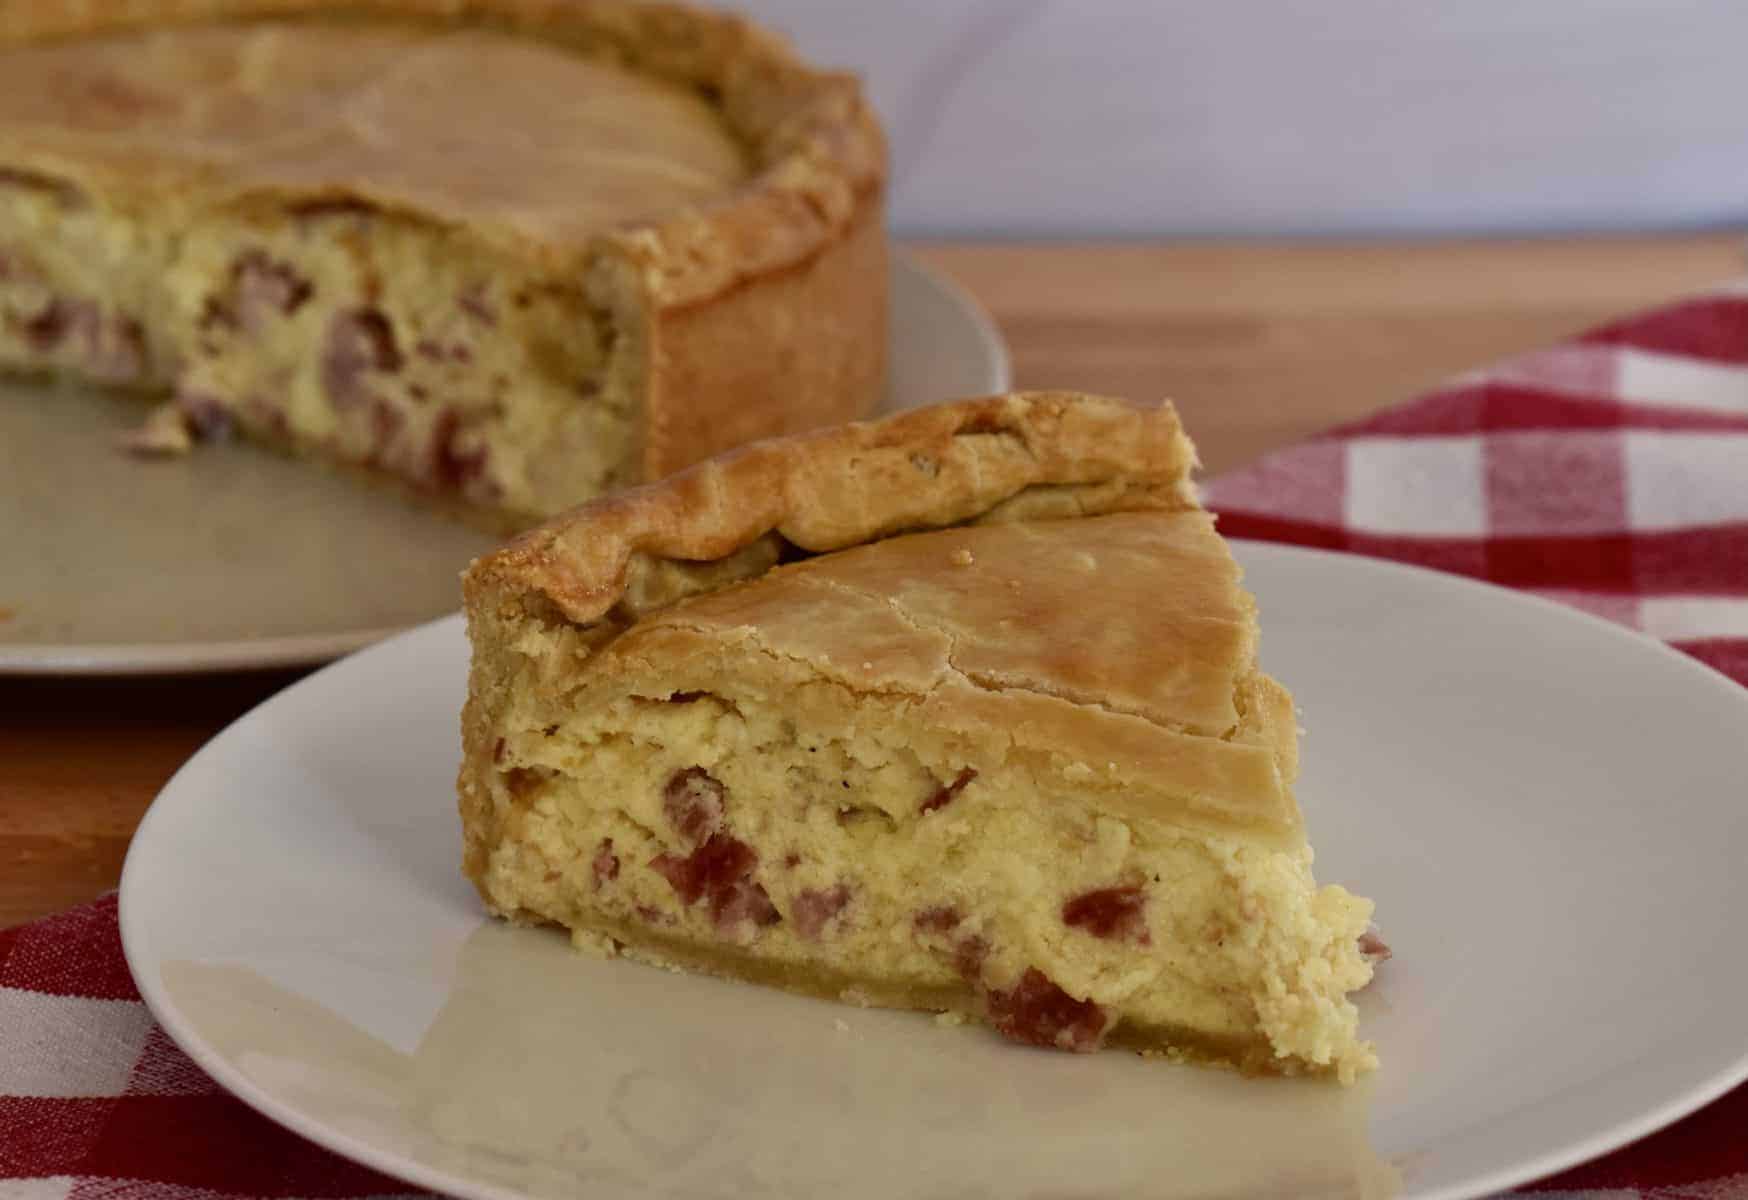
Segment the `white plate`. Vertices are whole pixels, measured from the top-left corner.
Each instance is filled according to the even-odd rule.
[[[144,462],[116,451],[113,440],[142,418],[138,400],[86,388],[0,379],[0,674],[114,674],[260,667],[323,661],[457,608],[457,572],[493,540],[392,494],[249,445],[212,446],[177,462]],[[889,408],[1007,389],[1007,353],[991,322],[962,290],[901,253],[892,259]]]
[[[136,835],[120,887],[126,956],[148,1004],[179,1045],[245,1102],[318,1142],[406,1179],[464,1196],[979,1196],[1389,1195],[1477,1196],[1594,1156],[1686,1114],[1748,1074],[1748,955],[1740,954],[1748,822],[1748,692],[1660,645],[1566,609],[1452,577],[1356,558],[1261,544],[1237,547],[1263,607],[1265,664],[1296,690],[1308,729],[1301,791],[1325,879],[1371,894],[1396,955],[1361,1002],[1384,1067],[1362,1088],[1244,1078],[1110,1054],[1079,1058],[1014,1048],[978,1030],[936,1028],[926,1016],[866,1011],[572,954],[560,935],[488,923],[457,869],[459,832],[452,799],[466,652],[458,618],[435,623],[332,665],[263,704],[209,744],[165,788]]]

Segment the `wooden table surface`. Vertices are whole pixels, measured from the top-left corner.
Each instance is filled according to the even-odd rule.
[[[1593,323],[1744,272],[1748,240],[1739,234],[1656,238],[1367,244],[915,245],[921,257],[958,279],[992,311],[1013,352],[1016,385],[1174,397],[1211,473],[1231,467],[1330,424],[1371,412],[1457,371],[1564,336]],[[0,928],[91,899],[115,885],[130,836],[155,792],[196,748],[235,717],[301,673],[282,671],[179,679],[70,680],[0,679]]]

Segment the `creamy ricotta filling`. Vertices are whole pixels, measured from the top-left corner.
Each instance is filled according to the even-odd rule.
[[[495,748],[494,798],[507,816],[480,882],[499,910],[558,922],[595,950],[717,946],[724,971],[742,974],[749,957],[799,977],[878,981],[880,988],[837,987],[847,999],[943,1008],[942,995],[969,996],[971,1011],[1017,1041],[1089,1050],[1109,1038],[1189,1051],[1257,1047],[1283,1067],[1299,1061],[1349,1077],[1372,1062],[1347,995],[1371,976],[1358,947],[1370,903],[1311,881],[1309,851],[1266,850],[1231,839],[1127,821],[1028,795],[1029,782],[1015,773],[982,774],[961,765],[926,763],[894,743],[809,733],[796,719],[744,701],[684,691],[668,699],[628,699],[608,711],[538,728],[507,728]]]

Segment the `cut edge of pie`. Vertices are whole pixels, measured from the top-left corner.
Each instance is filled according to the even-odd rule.
[[[204,436],[239,429],[255,439],[397,478],[422,492],[453,498],[497,526],[523,526],[606,489],[659,476],[742,442],[851,419],[873,410],[885,381],[884,138],[855,78],[810,67],[780,39],[729,13],[620,0],[559,4],[538,0],[177,0],[107,5],[0,0],[0,53],[212,28],[318,29],[339,21],[524,40],[643,77],[709,106],[749,157],[746,179],[678,209],[589,229],[566,227],[564,207],[537,193],[467,212],[445,210],[440,177],[421,194],[394,189],[363,166],[368,144],[321,142],[307,162],[337,161],[335,173],[250,175],[222,142],[189,160],[140,153],[105,133],[107,121],[166,120],[177,91],[98,71],[63,106],[71,128],[0,118],[0,369],[46,370],[145,391],[172,391],[185,424]],[[175,112],[204,138],[249,128],[246,108],[239,115]],[[163,418],[134,443],[139,450],[173,452],[187,441]],[[492,193],[461,160],[454,196]],[[368,120],[368,94],[338,123],[346,131]],[[271,36],[248,52],[272,60]]]
[[[458,783],[466,872],[494,914],[566,927],[582,948],[864,1004],[933,1010],[981,1021],[1019,1041],[1074,1050],[1110,1044],[1265,1073],[1329,1073],[1347,1082],[1376,1063],[1348,994],[1370,981],[1369,902],[1315,881],[1296,799],[1297,727],[1290,695],[1256,667],[1254,605],[1189,481],[1196,457],[1172,410],[1058,392],[975,399],[746,447],[656,484],[593,502],[475,562],[464,579],[472,659]]]

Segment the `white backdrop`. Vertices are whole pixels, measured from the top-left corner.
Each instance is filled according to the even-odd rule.
[[[862,72],[890,128],[896,169],[895,224],[906,231],[969,234],[1328,233],[1550,230],[1748,224],[1748,2],[1730,0],[727,0],[790,35],[815,59]]]

